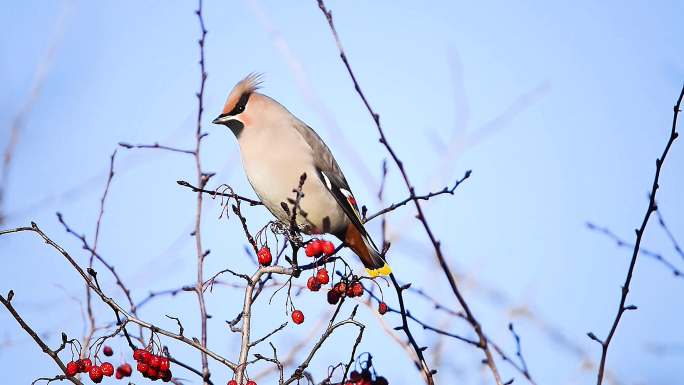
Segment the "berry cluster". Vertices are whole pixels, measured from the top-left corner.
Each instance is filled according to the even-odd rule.
[[[344,279],[338,282],[328,291],[327,296],[328,303],[334,305],[338,303],[340,298],[347,297],[352,298],[362,296],[365,290],[358,278],[355,276],[350,279]],[[324,240],[314,239],[309,242],[305,248],[305,254],[309,257],[317,258],[323,255],[328,256],[334,254],[335,248],[332,242]],[[330,277],[328,272],[324,266],[317,271],[315,275],[308,278],[307,283],[307,288],[311,291],[315,292],[320,290],[322,286],[330,282]],[[292,314],[293,321],[298,324],[302,323],[304,318],[302,312],[298,310]],[[388,307],[384,302],[380,302],[378,312],[382,315],[389,311]]]
[[[351,281],[341,281],[337,283],[329,290],[327,294],[327,298],[328,302],[332,305],[337,304],[342,297],[347,297],[351,298],[358,297],[362,296],[364,292],[364,287],[356,278]]]
[[[376,376],[373,380],[373,376],[368,368],[361,371],[363,372],[353,371],[350,373],[349,380],[344,385],[388,385],[388,382],[386,378],[381,376]]]
[[[329,241],[323,240],[314,239],[307,244],[305,248],[305,254],[309,257],[318,257],[322,255],[331,256],[335,251],[335,247],[333,243]]]
[[[160,355],[156,355],[145,349],[136,349],[133,354],[133,358],[137,361],[137,369],[144,377],[154,381],[160,379],[164,382],[170,382],[172,375],[170,368],[170,363],[169,359]]]
[[[68,362],[66,368],[66,376],[74,376],[79,373],[87,373],[92,381],[96,383],[100,383],[105,375],[108,377],[114,375],[114,368],[112,364],[108,362],[105,362],[100,365],[93,365],[92,361],[88,358]]]
[[[321,268],[316,272],[315,276],[310,277],[307,281],[307,288],[312,291],[316,291],[320,290],[321,286],[326,284],[330,282],[330,280],[328,272],[325,268]]]

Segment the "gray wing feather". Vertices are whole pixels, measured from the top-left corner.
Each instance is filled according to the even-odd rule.
[[[343,188],[350,192],[352,192],[338,164],[327,146],[315,131],[303,122],[298,122],[299,124],[294,125],[297,130],[302,136],[311,148],[314,156],[315,167],[324,172],[334,185],[339,188]]]
[[[345,190],[353,196],[353,194],[338,164],[327,146],[315,131],[307,125],[302,122],[298,122],[295,127],[312,149],[315,167],[329,179],[330,185],[323,179],[323,183],[329,190],[338,203],[344,210],[347,215],[354,225],[367,237],[369,237],[361,221],[359,211],[357,205],[350,203],[348,199],[341,190]]]

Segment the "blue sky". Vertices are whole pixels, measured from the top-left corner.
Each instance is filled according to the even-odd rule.
[[[515,322],[530,370],[539,383],[573,384],[593,382],[595,374],[584,359],[597,360],[599,347],[585,336],[589,330],[603,338],[611,324],[631,252],[586,229],[586,220],[606,226],[630,241],[644,213],[656,159],[668,138],[672,106],[684,80],[684,4],[676,1],[642,2],[448,2],[330,1],[336,26],[356,74],[420,193],[445,186],[472,169],[474,175],[451,197],[431,200],[426,211],[468,298],[488,334],[512,354],[515,349],[506,324]],[[13,2],[0,16],[5,31],[0,38],[0,120],[2,149],[7,145],[12,121],[31,97],[38,68],[46,68],[41,89],[23,123],[6,186],[6,228],[34,221],[84,263],[87,256],[55,219],[58,210],[74,228],[92,238],[109,159],[118,142],[165,144],[192,148],[199,76],[195,3],[183,1],[54,2]],[[376,129],[352,86],[316,1],[284,2],[257,0],[230,2],[206,0],[207,79],[202,158],[206,170],[218,172],[210,186],[227,183],[246,195],[253,195],[241,169],[236,141],[224,128],[210,124],[235,82],[254,70],[265,74],[264,90],[317,130],[334,152],[358,198],[373,211],[383,205],[375,197],[386,152],[378,142]],[[194,213],[194,195],[176,185],[178,179],[195,180],[191,157],[155,151],[119,151],[98,250],[114,264],[140,299],[149,291],[178,287],[194,280],[195,261],[190,231]],[[681,330],[683,282],[650,258],[639,259],[629,301],[640,308],[624,317],[609,354],[608,366],[620,384],[671,384],[679,373],[684,335]],[[78,303],[70,297],[84,297],[81,282],[64,260],[27,233],[1,238],[0,291],[15,290],[15,306],[56,345],[60,330],[77,337],[84,331]],[[388,216],[392,250],[390,261],[398,276],[431,293],[446,305],[458,307],[437,267],[427,239],[408,206]],[[4,311],[0,313],[0,383],[26,383],[57,370]],[[219,218],[219,202],[208,199],[204,207],[204,244],[213,251],[206,266],[207,276],[228,266],[247,272],[255,267],[245,255],[239,222]],[[462,344],[440,339],[414,326],[419,341],[442,353],[438,383],[489,384],[487,373],[479,369],[477,352]],[[360,316],[370,326],[360,349],[373,353],[377,369],[395,383],[414,383],[420,379],[401,349],[387,337],[370,309],[362,307]],[[675,142],[662,174],[659,204],[671,230],[684,243],[684,150]],[[222,286],[209,296],[211,346],[229,357],[237,357],[237,338],[222,323],[237,313],[240,291]],[[181,316],[188,331],[198,333],[196,299],[188,293],[150,303],[141,313],[149,320],[174,329],[164,314]],[[306,335],[329,309],[321,296],[308,293],[295,298],[308,320],[273,339],[283,352]],[[265,301],[257,305],[255,334],[262,335],[286,319],[282,295],[269,306]],[[467,335],[468,326],[436,312],[418,297],[409,297],[410,306],[434,324]],[[663,231],[652,221],[643,244],[684,268]],[[396,168],[390,165],[386,201],[395,201],[407,196]],[[325,349],[312,367],[317,379],[338,355],[336,349]],[[247,210],[251,227],[262,226],[271,216],[260,207]],[[353,334],[342,332],[330,346],[352,346]],[[549,337],[549,327],[573,342],[573,350]],[[525,383],[506,363],[499,363],[504,376]],[[213,378],[222,383],[229,375],[216,366]],[[176,346],[179,356],[196,360],[195,353]],[[379,222],[368,226],[379,239]],[[666,347],[666,354],[654,352],[653,347]],[[119,295],[109,280],[108,292]],[[100,306],[101,319],[110,314]]]

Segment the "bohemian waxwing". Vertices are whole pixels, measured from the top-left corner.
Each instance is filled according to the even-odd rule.
[[[297,224],[308,234],[329,233],[339,238],[359,256],[370,276],[388,275],[391,271],[363,226],[355,199],[341,170],[329,149],[315,131],[288,111],[285,107],[270,97],[256,92],[261,82],[259,75],[251,74],[237,84],[230,93],[222,112],[212,123],[226,125],[238,139],[243,166],[249,181],[261,201],[278,220],[289,223],[289,216],[282,206],[294,198],[293,190],[298,186],[301,175],[306,173],[307,177],[302,189],[303,193],[299,206],[306,215],[296,215]]]

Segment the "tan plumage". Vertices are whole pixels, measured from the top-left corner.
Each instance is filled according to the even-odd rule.
[[[318,135],[310,127],[293,115],[278,102],[265,95],[256,92],[261,82],[260,76],[251,74],[236,85],[229,95],[221,115],[215,119],[213,123],[226,125],[237,137],[244,169],[250,183],[263,203],[279,220],[287,222],[289,218],[281,204],[294,197],[293,190],[298,184],[301,175],[306,172],[307,178],[303,186],[304,196],[299,204],[306,215],[297,215],[297,222],[309,233],[330,233],[342,240],[360,257],[370,276],[390,274],[390,270],[363,226],[350,188],[340,168],[329,149]]]

